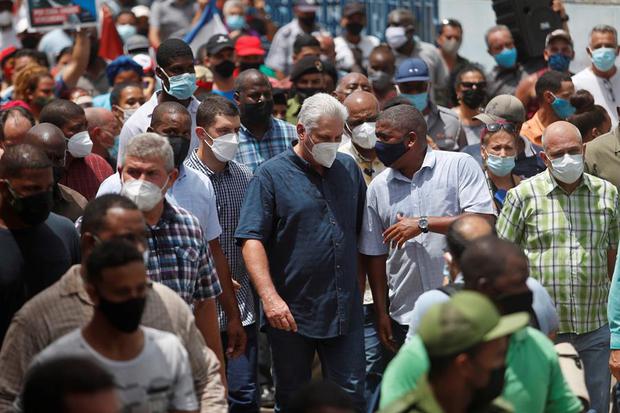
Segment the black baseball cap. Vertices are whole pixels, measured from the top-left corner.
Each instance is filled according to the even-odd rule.
[[[222,34],[217,34],[208,39],[206,46],[207,55],[213,55],[219,52],[224,49],[229,48],[234,50],[234,45],[230,38],[226,35]]]

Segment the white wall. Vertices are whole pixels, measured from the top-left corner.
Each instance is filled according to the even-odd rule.
[[[459,53],[473,61],[481,63],[489,70],[494,64],[494,60],[487,54],[484,39],[484,35],[487,29],[495,25],[495,14],[492,8],[492,0],[439,0],[439,18],[455,18],[462,23],[464,31],[464,39]],[[609,0],[603,2],[609,4],[581,4],[569,3],[565,1],[565,6],[570,19],[568,23],[574,43],[576,55],[571,67],[571,71],[578,72],[590,63],[585,50],[587,46],[589,32],[595,24],[609,24],[620,30],[620,0]]]

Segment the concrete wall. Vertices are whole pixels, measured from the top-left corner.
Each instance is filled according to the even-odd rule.
[[[460,53],[473,61],[477,61],[489,69],[494,65],[494,60],[487,54],[484,39],[485,31],[495,24],[495,15],[491,5],[491,0],[439,0],[439,18],[455,18],[462,23],[464,30],[464,38]],[[588,39],[588,35],[592,27],[597,24],[610,24],[620,30],[620,0],[591,0],[565,1],[565,7],[570,18],[569,27],[575,46],[576,57],[571,66],[573,72],[579,71],[590,63],[586,50]]]

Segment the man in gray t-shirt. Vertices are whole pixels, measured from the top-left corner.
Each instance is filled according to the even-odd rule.
[[[31,368],[51,359],[71,355],[85,356],[97,362],[114,376],[123,412],[135,412],[166,413],[170,411],[181,412],[198,412],[199,406],[195,392],[187,352],[176,335],[139,325],[146,300],[146,292],[151,287],[146,275],[143,254],[136,245],[126,240],[111,239],[98,245],[87,259],[86,289],[95,306],[93,317],[85,327],[77,329],[55,341],[34,358]]]
[[[170,37],[174,33],[182,30],[186,30],[192,25],[192,21],[198,9],[195,2],[187,0],[155,0],[152,5],[149,20],[150,26],[148,36],[151,43],[154,47],[159,47],[159,44]]]

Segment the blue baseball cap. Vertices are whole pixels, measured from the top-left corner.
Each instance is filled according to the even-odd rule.
[[[403,61],[398,68],[396,76],[396,83],[400,83],[418,81],[429,81],[430,79],[429,70],[427,65],[422,59],[418,58],[411,58]]]

